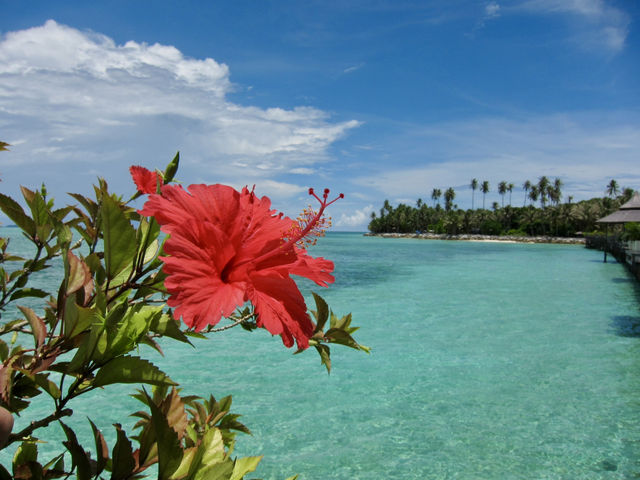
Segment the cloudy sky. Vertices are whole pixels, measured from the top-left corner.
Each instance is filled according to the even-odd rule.
[[[520,187],[525,180],[535,181],[543,175],[564,180],[564,193],[578,200],[602,194],[611,177],[626,187],[640,189],[640,2],[633,0],[452,0],[232,1],[68,2],[0,0],[0,140],[13,144],[10,152],[0,152],[0,191],[17,197],[19,184],[35,188],[45,182],[51,195],[61,202],[71,202],[66,192],[88,193],[99,175],[124,196],[133,192],[127,168],[132,163],[162,169],[179,149],[182,161],[179,179],[186,183],[225,183],[238,187],[255,184],[257,193],[271,196],[275,207],[293,216],[309,203],[307,187],[343,192],[347,197],[330,208],[335,227],[342,230],[365,230],[370,213],[388,199],[393,203],[429,200],[432,189],[454,187],[459,207],[471,207],[470,179],[488,180],[493,188],[486,201],[500,200],[495,187],[502,179]],[[521,204],[521,190],[514,190],[514,204]]]

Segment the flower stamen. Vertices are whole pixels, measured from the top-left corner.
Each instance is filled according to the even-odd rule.
[[[331,225],[331,219],[327,220],[323,219],[323,213],[326,208],[340,199],[344,198],[344,194],[340,193],[336,198],[330,201],[327,200],[330,190],[325,187],[322,199],[316,195],[313,188],[309,188],[309,194],[318,200],[320,207],[317,213],[310,208],[306,216],[303,210],[304,222],[294,222],[298,226],[294,226],[287,236],[285,233],[286,242],[278,248],[264,254],[253,261],[256,264],[274,256],[282,253],[299,245],[302,240],[304,245],[304,239],[319,225],[320,230],[327,230],[324,227]],[[310,240],[314,244],[316,240]]]

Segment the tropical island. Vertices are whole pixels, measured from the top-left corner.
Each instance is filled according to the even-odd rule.
[[[474,178],[470,183],[472,209],[459,209],[455,203],[456,191],[451,187],[443,191],[435,187],[431,193],[432,205],[419,198],[413,206],[401,203],[394,208],[387,199],[378,212],[372,212],[368,235],[393,236],[413,236],[421,238],[472,240],[484,240],[488,239],[535,242],[584,243],[583,233],[600,231],[597,220],[615,211],[632,197],[634,192],[632,188],[621,188],[616,180],[611,180],[605,190],[606,196],[574,202],[571,195],[563,197],[563,183],[558,177],[552,181],[546,176],[541,176],[536,184],[528,180],[521,185],[524,196],[521,206],[514,206],[513,201],[514,184],[504,181],[499,182],[497,191],[501,197],[501,202],[493,201],[490,209],[486,208],[486,196],[492,190],[489,181],[480,182]],[[476,208],[476,193],[479,189],[481,196],[481,208]]]

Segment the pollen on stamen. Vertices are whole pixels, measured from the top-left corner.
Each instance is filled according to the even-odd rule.
[[[326,232],[332,225],[332,219],[323,215],[319,218],[316,218],[318,213],[311,206],[307,206],[293,223],[289,231],[285,236],[287,238],[294,238],[298,236],[310,225],[312,226],[307,233],[296,242],[296,246],[300,248],[305,249],[316,244],[318,238],[324,237]]]

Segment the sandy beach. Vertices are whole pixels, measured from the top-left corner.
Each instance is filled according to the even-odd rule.
[[[378,234],[370,233],[365,233],[364,236],[375,236],[385,238],[413,238],[429,240],[447,240],[462,241],[485,242],[522,243],[538,243],[569,244],[584,245],[586,240],[582,237],[564,237],[542,236],[528,237],[530,236],[497,236],[473,234],[465,234],[455,235],[427,233],[402,234],[398,233],[382,233]]]

